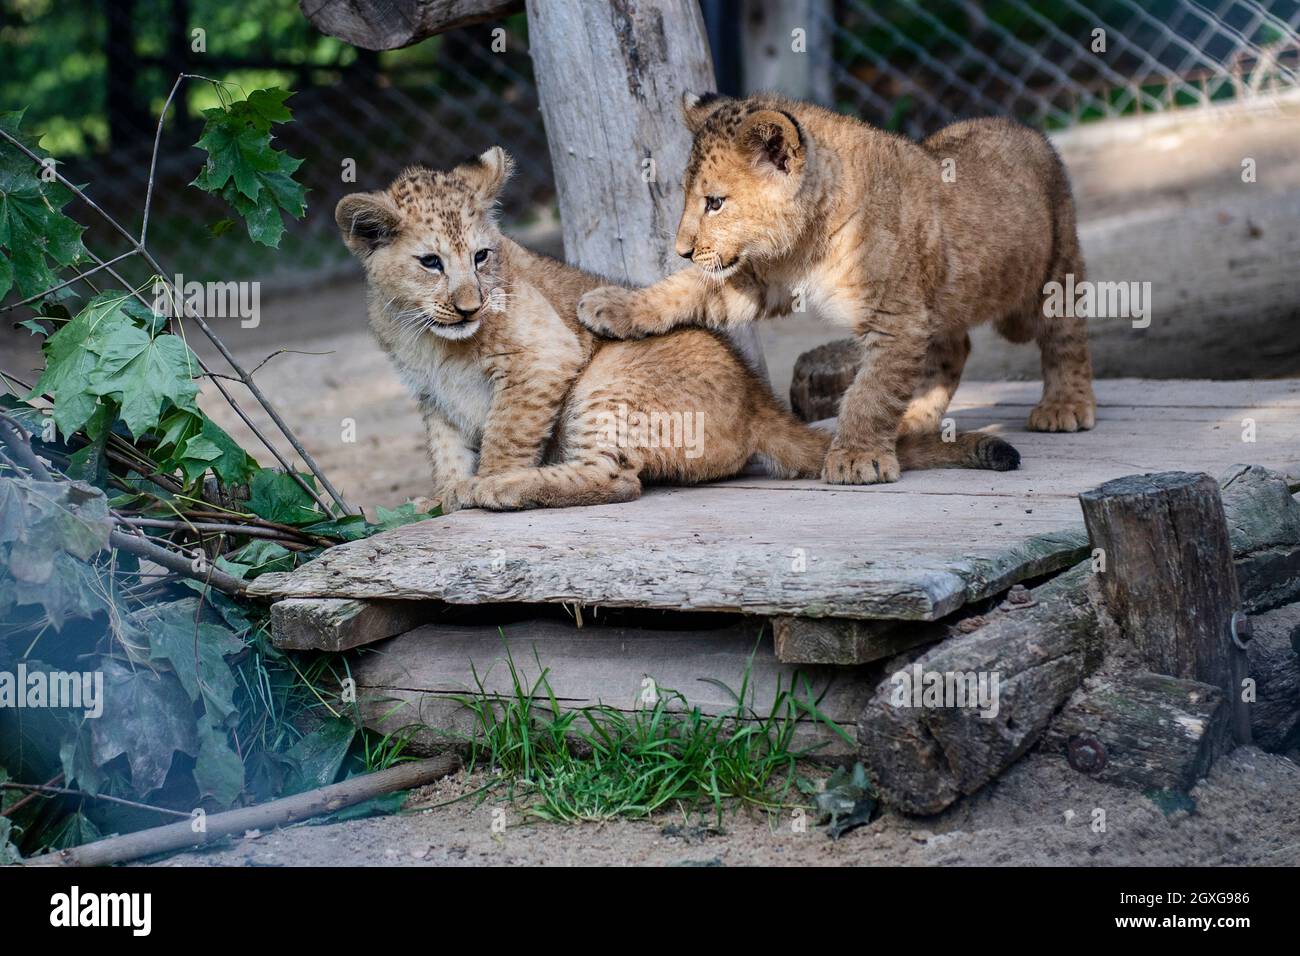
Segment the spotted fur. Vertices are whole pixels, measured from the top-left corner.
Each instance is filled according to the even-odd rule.
[[[685,176],[685,204],[677,237],[677,252],[693,265],[642,291],[609,286],[586,293],[578,305],[579,320],[602,335],[629,339],[690,325],[723,328],[808,307],[857,334],[868,355],[841,402],[839,432],[821,474],[832,483],[871,483],[899,478],[899,448],[935,431],[957,386],[969,349],[968,329],[986,321],[1013,341],[1037,341],[1042,354],[1044,394],[1028,421],[1032,430],[1063,431],[1092,428],[1096,411],[1084,320],[1043,317],[1042,290],[1047,281],[1084,277],[1072,199],[1063,166],[1045,137],[1004,120],[975,120],[952,125],[919,144],[822,108],[764,95],[741,100],[687,98],[683,114],[695,138]]]

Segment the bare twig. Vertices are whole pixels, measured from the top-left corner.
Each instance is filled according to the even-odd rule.
[[[280,348],[268,355],[249,371],[249,376],[254,375],[265,365],[274,358],[282,354],[288,353],[318,356],[322,356],[334,354],[333,351],[314,352],[302,350],[286,348]]]
[[[177,531],[189,531],[195,533],[230,534],[261,538],[276,541],[287,541],[294,544],[316,545],[322,543],[304,534],[295,534],[291,537],[280,531],[251,524],[225,523],[125,516],[120,519],[122,523],[134,527],[163,529]]]
[[[110,545],[141,557],[177,574],[210,584],[220,590],[233,596],[241,596],[245,590],[245,584],[237,578],[213,567],[203,571],[195,571],[190,560],[183,555],[159,544],[142,534],[132,534],[114,528],[110,533]]]
[[[154,144],[151,157],[141,229],[138,245],[143,246],[146,241],[154,187],[156,166],[160,148],[161,135],[166,117],[175,95],[188,75],[182,72],[177,78],[162,108],[156,129]]]
[[[64,795],[96,800],[151,811],[161,814],[189,819],[192,815],[187,812],[174,810],[105,794],[93,794],[82,790],[48,785],[27,784],[12,782],[0,782],[0,789],[13,789],[33,792],[35,794]]]
[[[114,264],[136,254],[136,250],[132,249],[106,262],[101,262],[94,268],[82,272],[78,271],[74,277],[18,302],[0,308],[0,312],[7,312],[42,298],[79,281],[87,280],[89,276],[104,269],[108,269]]]
[[[39,481],[50,481],[52,476],[37,456],[31,446],[30,441],[24,433],[20,425],[8,416],[0,413],[0,440],[9,448],[17,462]]]
[[[40,794],[37,792],[33,792],[22,798],[0,813],[0,816],[6,816],[11,817],[20,809],[30,803],[39,798]],[[46,782],[45,786],[57,786],[63,779],[63,773],[60,772]]]

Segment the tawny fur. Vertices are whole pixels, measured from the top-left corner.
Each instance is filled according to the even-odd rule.
[[[761,455],[773,475],[810,478],[820,473],[832,436],[795,420],[719,334],[690,328],[642,341],[618,342],[596,338],[575,319],[578,298],[606,281],[527,250],[500,234],[492,209],[512,164],[498,147],[448,172],[409,168],[385,192],[352,194],[340,201],[335,215],[344,240],[362,262],[368,277],[371,327],[420,405],[427,428],[434,496],[447,510],[469,505],[498,509],[571,506],[630,500],[640,495],[642,480],[691,483],[733,476],[755,455]],[[636,413],[693,416],[701,429],[694,444],[679,440],[655,447],[610,433],[611,422],[626,421]],[[1007,467],[1015,450],[991,436],[960,436],[963,463],[976,467]],[[905,451],[905,460],[918,466],[955,453],[928,436]]]
[[[1041,350],[1045,394],[1028,419],[1031,430],[1064,431],[1092,428],[1096,414],[1084,319],[1043,317],[1044,283],[1084,277],[1068,178],[1050,143],[1036,132],[1004,120],[975,120],[952,125],[919,144],[815,106],[764,95],[741,100],[687,97],[684,116],[695,137],[685,180],[685,201],[676,250],[693,265],[642,291],[608,286],[585,294],[578,305],[580,321],[603,335],[628,339],[690,325],[723,328],[808,307],[856,333],[867,352],[862,369],[842,400],[838,434],[821,474],[828,483],[867,483],[898,479],[900,450],[936,430],[960,379],[969,349],[968,329],[988,321],[1013,342],[1036,340]]]

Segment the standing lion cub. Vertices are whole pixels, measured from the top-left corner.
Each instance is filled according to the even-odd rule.
[[[498,510],[621,502],[640,496],[642,479],[688,483],[735,476],[756,453],[778,477],[816,476],[832,437],[793,418],[718,333],[690,328],[644,341],[619,342],[597,339],[575,319],[578,297],[607,281],[530,252],[501,235],[492,212],[512,163],[502,149],[494,148],[448,172],[410,167],[385,191],[347,195],[338,204],[335,217],[345,242],[362,262],[368,279],[371,327],[420,405],[427,429],[434,493],[448,510],[468,504]],[[1016,467],[1019,456],[1011,446],[993,436],[969,433],[948,444],[929,434],[899,445],[906,467],[964,466],[1003,469]]]
[[[579,319],[595,331],[622,339],[658,333],[688,324],[719,328],[809,307],[858,334],[866,360],[841,402],[838,433],[821,474],[830,483],[875,483],[899,478],[898,446],[913,436],[935,432],[958,384],[969,349],[968,329],[987,321],[1012,342],[1038,341],[1042,356],[1044,395],[1028,419],[1031,430],[1068,431],[1092,428],[1096,413],[1084,319],[1043,317],[1042,290],[1046,282],[1084,278],[1072,200],[1065,170],[1045,137],[1009,121],[987,119],[956,123],[919,144],[825,109],[768,95],[734,100],[711,96],[684,100],[685,121],[695,137],[684,182],[685,202],[675,250],[694,265],[644,290],[607,287],[588,292],[579,303]]]

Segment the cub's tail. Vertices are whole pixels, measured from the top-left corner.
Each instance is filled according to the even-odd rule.
[[[930,433],[904,435],[899,438],[897,451],[901,469],[966,468],[999,471],[1017,470],[1020,463],[1020,454],[1012,445],[998,437],[978,432],[965,432],[956,434],[954,441],[943,441],[938,434]]]

